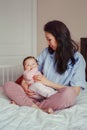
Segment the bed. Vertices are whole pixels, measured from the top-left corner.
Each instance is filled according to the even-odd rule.
[[[3,84],[9,80],[14,81],[21,75],[23,70],[22,67],[23,66],[17,65],[11,66],[13,65],[5,66],[7,65],[3,66],[1,64],[0,69],[0,130],[87,130],[87,87],[86,88],[84,91],[82,91],[78,97],[75,105],[69,108],[63,110],[57,111],[53,114],[48,114],[37,108],[33,108],[25,106],[20,106],[13,104],[11,104],[9,99],[5,96],[3,89]],[[86,85],[87,86],[87,82]]]

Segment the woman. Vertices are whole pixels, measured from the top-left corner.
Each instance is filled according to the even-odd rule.
[[[48,44],[48,47],[44,49],[40,55],[38,56],[39,68],[43,75],[38,75],[34,76],[34,80],[37,82],[38,81],[47,86],[59,91],[57,93],[45,99],[40,102],[35,100],[34,102],[37,106],[43,110],[47,110],[51,107],[54,111],[57,110],[63,109],[71,106],[75,104],[76,99],[82,89],[83,90],[85,87],[85,65],[86,67],[85,61],[83,57],[78,51],[78,47],[74,41],[71,38],[70,32],[66,25],[60,21],[55,20],[47,23],[44,27],[45,36],[47,40]],[[11,99],[14,98],[16,102],[18,98],[17,96],[19,92],[21,96],[21,100],[22,100],[24,92],[22,92],[20,93],[20,91],[17,86],[16,84],[15,91],[17,91],[16,96],[16,100],[13,95],[13,98],[7,91],[7,96],[11,98]],[[6,91],[7,90],[10,88],[5,85],[4,87]],[[26,101],[30,100],[31,102],[32,98],[28,98]],[[21,105],[27,105],[26,103],[22,103]],[[12,92],[13,88],[11,87],[10,87]]]

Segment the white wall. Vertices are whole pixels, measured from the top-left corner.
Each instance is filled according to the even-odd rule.
[[[0,0],[0,65],[3,64],[5,65],[10,64],[22,64],[22,60],[27,56],[29,55],[33,55],[36,56],[37,50],[37,44],[36,39],[37,41],[36,32],[36,18],[37,5],[36,0]]]
[[[12,62],[13,64],[16,63],[20,62],[25,56],[30,55],[36,55],[40,53],[43,48],[47,46],[47,43],[44,34],[43,28],[44,24],[50,20],[58,19],[59,20],[63,21],[69,28],[71,32],[73,38],[78,42],[80,42],[80,38],[83,37],[87,37],[87,18],[86,14],[87,10],[87,0],[0,0],[0,64],[6,64]],[[29,4],[30,2],[31,4],[31,5]]]
[[[56,19],[60,20],[66,24],[69,28],[69,29],[71,32],[72,37],[75,41],[80,42],[80,38],[83,37],[87,37],[87,13],[86,15],[87,11],[87,0],[38,0],[38,5],[37,12],[38,16],[37,14],[38,25],[37,29],[38,35],[37,40],[38,38],[38,54],[40,53],[43,48],[47,45],[46,42],[44,35],[43,28],[44,24],[50,20],[52,20]]]

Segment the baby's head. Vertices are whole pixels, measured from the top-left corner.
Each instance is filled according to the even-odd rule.
[[[26,57],[23,61],[23,64],[24,70],[32,70],[34,68],[38,68],[38,62],[36,58],[32,56],[30,56]]]

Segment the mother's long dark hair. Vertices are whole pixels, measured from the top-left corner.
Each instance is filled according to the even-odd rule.
[[[76,64],[75,63],[74,53],[78,50],[78,46],[71,38],[70,32],[69,30],[64,23],[60,21],[54,20],[55,21],[51,21],[46,24],[45,23],[44,30],[46,32],[48,32],[52,34],[55,38],[58,44],[58,46],[55,52],[55,62],[57,69],[56,67],[58,73],[62,74],[66,71],[67,67],[67,65],[70,58],[71,60],[72,65]],[[48,47],[50,53],[52,53],[55,51],[51,50],[53,49],[49,47],[49,49]]]

